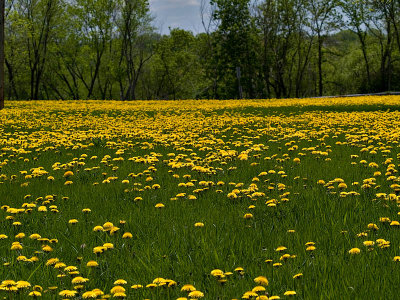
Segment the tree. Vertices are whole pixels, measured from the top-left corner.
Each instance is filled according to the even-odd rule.
[[[263,2],[256,7],[256,24],[261,36],[262,49],[263,49],[261,58],[263,71],[264,84],[266,91],[262,92],[268,97],[274,96],[279,98],[284,97],[290,97],[293,93],[293,88],[295,97],[299,97],[305,73],[305,69],[309,64],[310,56],[312,48],[313,39],[304,27],[304,23],[306,14],[304,1],[300,0],[275,0]]]
[[[218,88],[215,96],[225,98],[240,98],[240,88],[238,82],[237,70],[240,70],[242,76],[243,92],[246,97],[253,98],[255,93],[254,88],[255,45],[253,42],[254,24],[250,14],[250,0],[212,0],[210,5],[215,5],[213,17],[218,23],[218,27],[214,35],[215,50],[213,63],[216,63]]]
[[[49,44],[54,36],[54,31],[57,26],[57,19],[62,13],[63,3],[59,0],[17,0],[16,7],[16,12],[20,30],[18,34],[25,43],[30,76],[30,86],[29,99],[39,99],[40,95],[40,90],[48,56]]]
[[[366,85],[364,91],[370,91],[372,86],[371,75],[371,70],[368,52],[367,42],[368,34],[367,30],[370,25],[371,10],[366,0],[359,0],[350,2],[345,0],[340,2],[340,7],[341,7],[345,17],[344,24],[347,28],[356,34],[358,38],[360,43],[360,47],[362,52],[365,65],[366,75]]]
[[[387,91],[391,89],[392,72],[394,35],[394,25],[391,18],[391,10],[393,10],[393,0],[382,0],[378,1],[370,1],[371,17],[371,23],[369,26],[369,32],[377,39],[380,58],[379,61],[379,76],[378,80],[379,84],[377,88],[378,91]]]
[[[150,60],[153,55],[151,34],[152,28],[150,25],[151,19],[149,12],[149,5],[147,0],[122,0],[119,6],[120,12],[120,16],[117,23],[118,25],[119,41],[121,44],[121,51],[119,61],[119,73],[118,80],[120,88],[120,98],[123,100],[132,100],[136,99],[136,88],[143,70],[144,65]],[[126,80],[124,75],[127,76]]]
[[[163,36],[156,47],[154,59],[152,63],[153,71],[155,79],[155,99],[178,99],[187,98],[192,99],[196,97],[198,92],[201,88],[203,79],[203,74],[201,66],[199,52],[195,49],[198,49],[199,42],[191,32],[180,29],[172,29],[169,35]]]
[[[323,60],[323,44],[326,37],[331,31],[337,28],[338,20],[338,16],[336,10],[338,6],[338,2],[335,0],[308,0],[308,4],[309,24],[311,30],[317,38],[317,56],[318,78],[318,95],[321,96],[323,95],[323,72],[322,68]]]
[[[5,83],[4,76],[4,43],[5,45],[4,36],[4,31],[5,11],[5,0],[0,0],[0,109],[4,109],[4,81]]]

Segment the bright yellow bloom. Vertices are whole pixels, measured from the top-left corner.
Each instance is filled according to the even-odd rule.
[[[88,267],[97,267],[100,265],[95,261],[90,261],[85,265]]]
[[[362,251],[358,248],[353,248],[349,250],[349,253],[352,254],[358,254]]]
[[[64,173],[64,177],[67,178],[72,176],[75,174],[71,171],[67,171]]]
[[[85,283],[90,280],[88,278],[84,278],[79,276],[74,278],[73,278],[71,282],[73,283],[71,284],[80,284]]]
[[[77,293],[77,291],[73,290],[64,290],[60,292],[59,291],[59,295],[63,297],[70,298],[76,297],[75,296]]]
[[[129,232],[125,232],[122,237],[124,239],[130,239],[134,236]]]
[[[254,280],[254,282],[260,285],[267,286],[268,286],[269,282],[267,278],[263,276],[258,276],[260,277],[256,277]]]
[[[182,285],[181,291],[192,292],[190,291],[195,291],[196,289],[193,285],[187,284],[183,286]]]
[[[198,298],[202,298],[204,297],[204,293],[203,293],[200,291],[194,290],[196,291],[192,291],[187,295],[191,298],[198,299]]]
[[[296,294],[296,292],[294,291],[286,291],[284,294],[284,296],[295,296]]]

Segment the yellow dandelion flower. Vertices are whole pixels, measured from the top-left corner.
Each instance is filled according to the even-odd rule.
[[[143,288],[143,285],[137,284],[133,285],[130,287],[133,289],[139,289]]]
[[[59,295],[63,297],[70,298],[76,297],[75,296],[77,293],[77,291],[73,290],[64,290],[60,292],[59,291]]]
[[[73,278],[71,282],[73,284],[80,284],[85,283],[90,280],[88,278],[84,278],[80,276]]]
[[[187,284],[183,286],[182,285],[181,291],[189,292],[197,290],[196,289],[193,285]]]
[[[286,291],[284,294],[284,296],[295,296],[296,294],[296,292],[294,291]]]
[[[129,232],[125,232],[122,237],[124,239],[130,239],[134,236]]]
[[[110,290],[111,295],[112,294],[119,293],[124,293],[126,291],[125,288],[119,285],[115,286]]]
[[[353,254],[358,254],[362,251],[358,248],[353,248],[348,251],[349,253],[350,254],[355,255]]]
[[[127,281],[123,279],[119,279],[113,282],[115,283],[112,284],[117,285],[123,285],[127,284]]]
[[[88,267],[98,267],[99,265],[97,262],[92,260],[93,261],[89,261],[86,265]]]
[[[254,281],[256,283],[260,285],[267,286],[268,286],[269,282],[267,278],[263,276],[259,276],[255,278]]]

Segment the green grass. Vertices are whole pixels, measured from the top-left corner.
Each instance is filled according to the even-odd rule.
[[[58,271],[44,263],[55,256],[67,265],[77,266],[82,276],[90,278],[83,291],[99,288],[108,294],[116,279],[126,279],[127,299],[175,299],[188,295],[179,289],[185,284],[191,284],[204,293],[204,299],[238,299],[256,285],[252,279],[261,275],[268,278],[267,295],[282,295],[289,290],[295,290],[299,299],[397,299],[400,280],[400,263],[393,262],[393,257],[400,254],[400,228],[379,223],[380,216],[399,221],[397,202],[376,199],[376,192],[393,193],[387,180],[385,160],[390,157],[398,169],[399,146],[390,142],[397,139],[394,135],[385,136],[385,132],[399,126],[398,112],[387,115],[376,107],[351,107],[349,112],[342,106],[299,110],[295,107],[264,109],[247,108],[205,113],[197,116],[188,112],[142,113],[133,116],[130,111],[86,111],[77,121],[75,128],[88,138],[80,141],[67,134],[62,135],[74,145],[94,143],[87,148],[58,146],[56,141],[40,142],[44,145],[56,144],[56,149],[43,151],[44,147],[32,147],[32,153],[21,154],[9,149],[1,150],[0,163],[7,160],[0,170],[5,175],[0,186],[0,204],[20,208],[22,204],[47,195],[55,195],[55,201],[45,206],[57,205],[59,213],[33,211],[14,216],[23,226],[16,228],[6,218],[10,213],[1,210],[0,232],[7,235],[8,239],[0,240],[0,262],[11,264],[0,268],[0,279],[26,280],[44,288],[58,286],[57,290],[43,293],[42,299],[60,299],[59,291],[73,288],[70,275],[57,279]],[[32,111],[32,118],[43,118],[43,124],[17,130],[11,126],[10,118],[2,126],[1,145],[9,147],[11,143],[9,133],[16,138],[41,136],[56,130],[50,121],[58,116]],[[243,191],[238,199],[228,199],[227,194],[236,188],[228,182],[241,183],[246,190],[258,174],[269,170],[284,171],[287,177],[272,173],[258,179],[258,191],[266,193],[262,198],[250,199]],[[189,167],[174,170],[165,162],[170,152],[188,154],[195,152],[193,164],[215,168],[215,174],[198,172]],[[360,195],[341,197],[336,183],[333,194],[316,182],[322,178],[326,182],[342,177],[348,187],[345,191],[356,191]],[[217,155],[218,149],[233,149],[239,153],[252,147],[248,142],[265,145],[259,151],[250,151],[248,160],[240,161],[237,156],[228,159]],[[177,281],[178,287],[131,290],[131,284],[150,284],[157,276]],[[51,253],[34,253],[41,248],[39,242],[28,239],[31,233],[38,233],[43,237],[59,239]],[[90,134],[91,129],[102,131],[102,119],[105,115],[125,124],[126,132],[116,126],[108,137],[100,133]],[[121,228],[114,236],[104,232],[92,232],[93,227],[108,221]],[[50,174],[26,180],[19,172],[41,166]],[[86,153],[85,165],[52,170],[54,162],[66,164]],[[390,241],[390,247],[383,249],[376,246],[369,252],[362,242],[380,238]],[[130,157],[144,157],[152,152],[160,154],[159,162],[148,164],[129,161]],[[235,273],[222,285],[209,273],[216,268]],[[363,179],[369,178],[378,170],[383,174],[375,178],[380,188],[361,189]],[[10,246],[18,232],[26,233],[21,251],[11,251]],[[270,208],[264,203],[269,199],[279,199],[284,192],[290,192],[289,201]],[[223,186],[214,185],[198,193],[193,192],[201,181],[224,182]],[[327,150],[330,145],[329,161],[304,149],[318,146],[321,151]],[[112,242],[115,248],[99,255],[92,253],[93,247]],[[158,170],[150,173],[154,180],[148,183],[145,175],[133,178],[127,175],[145,172],[151,165]],[[203,136],[213,142],[220,138],[226,144],[208,143],[209,150],[202,150],[199,141]],[[16,261],[17,255],[38,256],[39,261],[33,263]],[[2,292],[7,299],[28,299],[27,292],[16,294]],[[68,169],[73,170],[72,185],[65,186],[63,174]],[[196,200],[182,199],[171,201],[178,193],[195,194]],[[268,191],[269,183],[284,183],[287,189]],[[379,164],[377,170],[359,163],[362,159]],[[371,145],[378,149],[375,155],[359,150]],[[278,260],[284,252],[297,256],[285,262]],[[85,265],[90,259],[99,262],[99,268],[90,269]],[[194,187],[178,187],[178,183],[186,182],[195,178]],[[277,269],[266,263],[266,258],[284,264]],[[316,250],[307,253],[305,243],[315,242]],[[376,232],[367,230],[368,223],[376,223],[380,228]],[[134,119],[144,131],[135,137]],[[361,249],[360,255],[351,255],[347,252],[355,246]],[[76,112],[72,109],[59,115],[71,119]],[[108,176],[118,176],[117,180],[107,184],[101,182]],[[351,145],[345,135],[349,133],[359,138]],[[143,189],[146,184],[159,184],[161,189]],[[379,147],[392,145],[391,153],[383,153]],[[133,239],[122,239],[122,232],[132,232]],[[153,143],[153,149],[141,149],[143,142]],[[84,120],[89,114],[99,122],[94,124]],[[235,267],[243,267],[245,272],[242,276],[234,272]],[[296,151],[288,151],[290,141],[299,147]],[[280,254],[274,250],[283,245],[289,249]],[[242,216],[249,211],[255,216],[247,221]],[[368,238],[358,238],[357,233],[368,231]],[[107,164],[99,162],[106,154],[111,156]],[[363,129],[372,142],[362,141]],[[68,220],[78,218],[78,225],[69,225]],[[204,228],[194,228],[195,222],[204,222]],[[141,184],[142,191],[134,191],[134,183]],[[165,119],[173,120],[171,126],[165,128]],[[291,277],[302,272],[303,278],[296,280]],[[162,202],[166,208],[158,209],[153,206]],[[166,142],[154,137],[164,133]],[[117,149],[126,149],[123,155],[116,155]],[[93,211],[86,215],[81,211],[88,207]],[[68,131],[68,123],[57,130]],[[295,156],[301,159],[300,165],[293,162]],[[134,202],[133,198],[141,196],[144,201]],[[116,157],[123,157],[125,161],[111,161]],[[25,146],[14,143],[15,150]],[[120,183],[124,179],[130,179],[130,184]],[[32,195],[30,200],[23,200],[26,194]],[[220,159],[206,159],[212,154]],[[90,172],[84,168],[100,167]],[[27,187],[20,187],[23,182],[30,182]],[[191,179],[182,179],[185,174],[191,175]],[[114,141],[116,145],[107,145],[106,141]],[[49,175],[54,176],[54,181],[46,180]],[[353,154],[359,155],[358,159],[350,159]],[[119,225],[120,220],[126,221],[126,225]],[[349,144],[336,144],[347,140]],[[29,163],[19,158],[29,158]],[[252,211],[248,205],[256,205]],[[361,184],[352,186],[357,180]],[[276,130],[262,130],[271,127]],[[391,173],[398,178],[398,172]],[[11,181],[11,175],[18,175]]]

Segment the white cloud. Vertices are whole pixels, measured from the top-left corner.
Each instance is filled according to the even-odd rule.
[[[157,8],[163,7],[164,8],[171,8],[175,6],[186,7],[195,6],[199,7],[200,5],[200,0],[150,0],[150,6],[153,6]]]
[[[174,28],[178,27],[184,29],[193,31],[195,33],[201,32],[202,30],[200,14],[200,0],[150,0],[150,8],[155,17],[155,24],[157,27],[161,27],[161,33],[168,33],[168,27]]]

